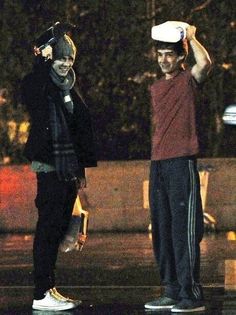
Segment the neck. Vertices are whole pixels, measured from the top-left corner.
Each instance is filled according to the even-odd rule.
[[[165,73],[165,80],[168,80],[174,78],[177,74],[183,70],[185,70],[184,64],[182,62],[177,69],[170,73]]]
[[[174,72],[170,73],[166,73],[165,76],[166,81],[167,80],[171,79],[177,75],[180,71],[180,69],[176,70]]]

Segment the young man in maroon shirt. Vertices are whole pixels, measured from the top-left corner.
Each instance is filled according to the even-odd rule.
[[[198,140],[195,119],[195,107],[199,83],[203,82],[209,72],[211,61],[207,52],[195,37],[196,30],[195,26],[188,26],[186,38],[176,43],[157,42],[158,63],[164,76],[151,86],[151,94],[153,117],[152,152],[150,174],[150,185],[149,189],[154,251],[159,268],[161,280],[165,292],[157,300],[145,303],[145,308],[154,310],[169,309],[173,312],[196,312],[205,310],[201,285],[199,281],[200,259],[200,244],[203,234],[203,216],[201,203],[199,177],[196,164],[196,155],[198,151]],[[188,43],[193,51],[196,64],[188,70],[184,69],[183,64],[188,52]]]

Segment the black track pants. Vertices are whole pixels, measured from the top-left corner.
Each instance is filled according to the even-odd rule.
[[[149,196],[151,212],[152,224],[153,244],[155,256],[159,267],[161,280],[165,290],[165,295],[177,299],[190,299],[199,300],[203,299],[201,287],[199,283],[200,274],[200,242],[203,236],[203,216],[201,202],[199,176],[196,165],[196,159],[193,157],[182,157],[165,160],[151,162]]]

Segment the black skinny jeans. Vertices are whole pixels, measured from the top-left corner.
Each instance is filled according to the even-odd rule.
[[[35,289],[34,294],[34,299],[40,299],[44,298],[44,293],[49,289],[55,287],[55,267],[60,243],[66,233],[72,213],[74,204],[77,194],[77,190],[76,183],[72,181],[70,182],[59,181],[55,172],[50,172],[46,173],[37,173],[37,195],[35,201],[36,206],[38,209],[38,222],[37,222],[33,248],[34,274]]]
[[[202,289],[199,283],[200,279],[200,242],[203,236],[203,217],[200,193],[200,188],[199,175],[197,169],[195,157],[181,157],[170,159],[151,162],[149,196],[151,212],[152,224],[153,243],[154,253],[159,267],[161,280],[164,287],[166,296],[176,299],[187,299],[200,300],[203,298],[202,293]]]

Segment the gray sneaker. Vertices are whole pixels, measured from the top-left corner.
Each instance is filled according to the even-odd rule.
[[[200,312],[205,311],[205,307],[202,301],[187,300],[183,299],[178,303],[171,309],[171,312],[179,313]]]
[[[165,309],[172,309],[172,307],[178,303],[178,301],[174,299],[165,296],[161,296],[156,300],[149,302],[146,303],[145,306],[146,309],[158,310]]]

